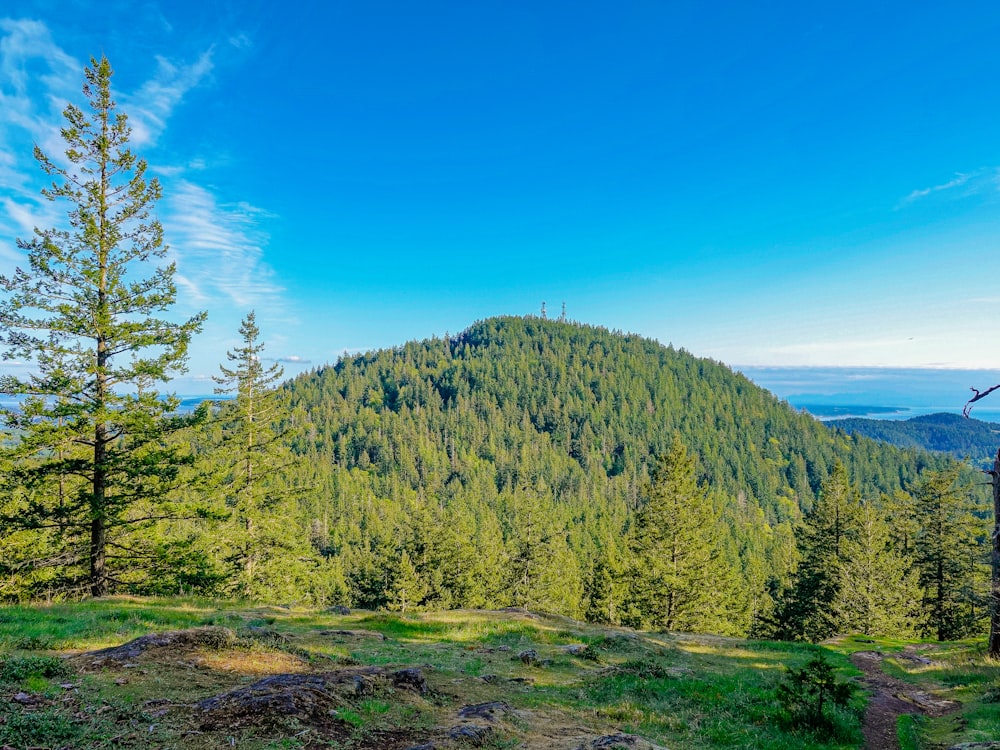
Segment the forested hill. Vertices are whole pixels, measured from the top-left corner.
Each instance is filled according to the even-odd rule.
[[[1000,444],[1000,424],[971,419],[956,414],[939,413],[903,420],[883,420],[852,418],[828,421],[828,426],[852,435],[858,435],[888,443],[896,446],[948,453],[958,458],[971,458],[976,464],[991,462]]]
[[[891,491],[912,480],[928,462],[941,465],[940,459],[833,432],[721,364],[643,338],[579,324],[534,318],[503,317],[481,321],[455,337],[432,339],[344,359],[330,367],[297,378],[289,387],[294,405],[306,410],[311,428],[300,447],[318,465],[365,470],[377,495],[387,496],[402,487],[445,502],[458,499],[479,503],[520,487],[529,487],[583,513],[634,506],[647,481],[651,457],[664,454],[675,432],[699,460],[700,479],[720,495],[761,506],[771,522],[791,517],[798,508],[809,509],[835,461],[841,460],[864,492]]]

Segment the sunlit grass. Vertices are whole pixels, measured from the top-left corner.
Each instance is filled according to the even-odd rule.
[[[774,692],[787,667],[798,668],[818,652],[825,653],[843,679],[858,673],[848,660],[854,650],[882,651],[886,670],[915,683],[934,681],[967,706],[968,741],[1000,735],[997,704],[981,701],[988,689],[1000,689],[997,667],[984,662],[982,640],[917,648],[934,663],[925,665],[899,658],[911,643],[896,640],[849,637],[821,646],[596,627],[557,617],[533,617],[521,612],[452,611],[401,615],[360,611],[342,615],[312,610],[251,606],[194,599],[142,599],[118,597],[82,603],[0,608],[0,658],[17,671],[16,657],[42,658],[118,644],[153,631],[216,625],[230,628],[242,638],[240,647],[183,654],[125,673],[125,683],[116,685],[117,672],[79,678],[93,705],[115,705],[122,721],[159,726],[150,740],[160,746],[211,747],[218,736],[192,736],[178,746],[172,728],[142,716],[143,701],[156,697],[187,703],[266,675],[336,668],[340,665],[421,666],[433,689],[428,698],[409,693],[366,696],[339,707],[341,719],[362,737],[413,726],[426,732],[455,721],[454,713],[461,704],[501,699],[512,703],[526,718],[508,721],[497,733],[505,742],[544,747],[542,728],[553,724],[592,734],[628,731],[675,750],[718,747],[784,750],[860,747],[861,694],[851,709],[835,716],[836,731],[826,736],[793,730],[784,720]],[[0,739],[14,745],[97,747],[118,732],[110,708],[83,735],[56,707],[33,719],[7,712]],[[60,697],[59,678],[26,668],[10,689]],[[941,723],[900,724],[900,734],[952,741]],[[246,747],[281,747],[278,739],[242,734],[239,741]],[[592,660],[568,654],[567,644],[589,645]],[[534,648],[543,664],[523,664],[517,654]],[[380,633],[384,639],[350,634],[353,630]]]

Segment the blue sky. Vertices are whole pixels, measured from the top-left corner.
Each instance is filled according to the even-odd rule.
[[[13,239],[61,221],[64,209],[37,196],[43,180],[31,157],[31,142],[58,154],[60,112],[67,101],[81,102],[82,67],[91,55],[107,54],[115,68],[116,97],[133,124],[135,151],[149,160],[165,191],[159,209],[181,282],[177,316],[207,309],[209,323],[193,347],[190,373],[172,384],[181,393],[205,392],[246,311],[255,309],[271,356],[284,361],[288,375],[335,359],[345,350],[377,348],[462,329],[478,318],[566,308],[571,319],[640,333],[737,366],[1000,369],[1000,5],[991,2],[941,3],[461,2],[161,2],[6,0],[0,7],[0,272],[23,263]]]

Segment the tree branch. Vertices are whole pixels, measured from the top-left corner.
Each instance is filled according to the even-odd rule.
[[[981,392],[974,387],[970,388],[975,395],[967,402],[963,408],[963,414],[966,418],[970,417],[971,410],[974,403],[984,398],[996,390],[1000,389],[1000,384],[997,384]]]

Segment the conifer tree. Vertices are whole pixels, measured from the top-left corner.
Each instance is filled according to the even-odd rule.
[[[278,385],[284,371],[276,362],[266,367],[261,357],[265,347],[252,310],[240,324],[242,344],[227,353],[228,366],[220,365],[221,376],[215,376],[217,394],[233,396],[232,400],[222,403],[218,417],[222,430],[222,443],[207,460],[215,464],[229,517],[227,533],[222,536],[228,543],[227,561],[231,567],[231,592],[252,599],[274,599],[277,595],[294,596],[296,587],[305,584],[317,562],[310,545],[307,529],[299,527],[299,520],[294,501],[295,489],[284,480],[295,461],[281,423],[288,418],[287,405]],[[278,581],[285,581],[284,591],[276,585]]]
[[[388,597],[388,605],[391,610],[398,611],[403,614],[419,605],[426,595],[428,588],[418,574],[408,554],[404,549],[396,566],[394,579]]]
[[[610,539],[606,539],[594,563],[588,586],[588,602],[586,614],[587,621],[609,624],[620,624],[624,602],[627,596],[627,585],[625,580],[625,567],[621,554]]]
[[[915,637],[920,632],[922,591],[919,584],[918,575],[910,560],[899,554],[892,542],[889,527],[880,510],[871,503],[864,503],[859,513],[856,532],[847,538],[843,546],[838,595],[832,605],[838,630],[882,637]]]
[[[974,516],[975,505],[967,488],[958,484],[961,467],[957,466],[950,470],[926,473],[916,489],[916,511],[919,529],[915,542],[916,561],[920,571],[920,581],[925,591],[924,607],[927,614],[927,632],[940,640],[952,640],[978,632],[980,621],[989,615],[986,593],[988,589],[988,569],[985,565],[986,551],[982,542],[986,525]]]
[[[543,493],[523,486],[510,497],[510,506],[507,574],[509,605],[576,616],[582,597],[582,582],[578,563],[567,544],[565,531],[553,516],[551,507],[546,508]]]
[[[724,617],[725,593],[732,577],[726,560],[721,556],[718,517],[705,490],[697,483],[694,458],[675,435],[667,453],[655,467],[647,500],[637,513],[631,546],[633,554],[631,603],[641,623],[672,630],[699,631],[717,630]]]
[[[179,324],[156,316],[168,310],[175,301],[174,264],[156,265],[166,254],[161,225],[153,212],[161,191],[158,181],[146,178],[147,163],[130,152],[128,116],[118,110],[111,93],[112,67],[104,57],[84,69],[87,110],[69,104],[64,111],[65,160],[51,158],[36,147],[34,156],[53,183],[42,194],[50,200],[68,202],[68,228],[36,229],[32,240],[18,240],[18,246],[27,252],[28,267],[0,279],[6,297],[0,304],[0,328],[7,358],[22,358],[33,366],[31,375],[0,377],[0,393],[22,397],[21,409],[3,409],[3,422],[18,435],[10,448],[23,496],[0,517],[4,530],[28,529],[49,537],[37,552],[48,557],[24,562],[39,566],[57,566],[62,572],[59,587],[85,589],[94,596],[104,596],[117,584],[122,567],[141,568],[147,553],[134,531],[159,519],[185,512],[165,502],[183,460],[179,446],[166,445],[164,436],[184,422],[171,416],[179,402],[162,396],[155,388],[184,370],[189,339],[201,328],[204,313]]]
[[[848,542],[856,535],[861,504],[857,488],[851,484],[845,467],[838,461],[823,484],[811,513],[806,516],[798,538],[801,560],[790,588],[782,593],[775,616],[776,622],[774,635],[782,638],[818,641],[837,633],[841,626],[835,604],[841,592],[841,571],[848,552]]]

